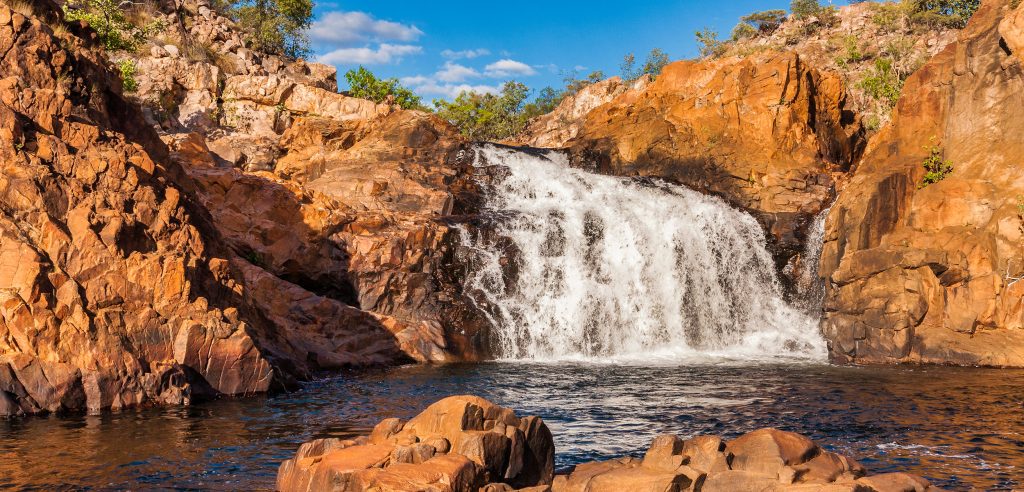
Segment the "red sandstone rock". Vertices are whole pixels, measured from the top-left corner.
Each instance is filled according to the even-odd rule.
[[[985,1],[958,39],[908,79],[891,124],[873,139],[851,182],[841,192],[829,216],[820,271],[829,280],[823,328],[834,361],[860,363],[930,363],[1024,367],[1024,282],[1014,280],[1024,274],[1024,215],[1019,208],[1024,192],[1024,176],[1019,171],[1019,157],[1024,154],[1024,121],[1018,109],[1024,105],[1024,63],[1014,50],[1021,7],[1011,13],[1006,1]],[[951,174],[939,182],[924,186],[924,162],[933,147],[954,166]]]

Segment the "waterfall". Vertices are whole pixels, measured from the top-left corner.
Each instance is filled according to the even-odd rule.
[[[824,243],[825,223],[831,207],[820,212],[809,227],[804,250],[800,256],[800,268],[796,280],[797,293],[796,304],[807,313],[813,316],[819,315],[823,305],[825,293],[825,287],[824,282],[819,276],[820,261]]]
[[[546,360],[569,359],[724,357],[775,357],[824,358],[825,349],[814,318],[786,304],[762,230],[753,218],[719,200],[682,187],[663,183],[599,175],[568,167],[567,157],[557,152],[525,152],[485,144],[477,149],[476,166],[490,170],[485,214],[493,219],[486,231],[463,230],[463,244],[469,252],[471,269],[466,281],[467,292],[494,327],[495,350],[501,358]]]

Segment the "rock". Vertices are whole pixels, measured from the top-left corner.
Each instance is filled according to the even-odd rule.
[[[179,147],[176,160],[134,104],[122,98],[118,75],[110,71],[103,55],[72,34],[58,40],[44,23],[19,21],[13,16],[1,28],[12,34],[1,38],[4,71],[0,83],[0,141],[14,144],[0,146],[0,199],[5,213],[0,218],[0,406],[1,415],[49,412],[97,411],[155,404],[188,404],[194,400],[226,394],[247,395],[285,388],[319,370],[366,364],[391,364],[410,360],[398,347],[397,332],[410,347],[429,346],[432,341],[411,343],[402,322],[314,294],[243,259],[215,226],[201,185],[177,159],[194,158],[188,169],[213,169],[215,162],[194,134],[167,139]],[[154,75],[148,83],[214,93],[220,76],[208,66],[183,67],[180,59],[150,58],[154,66],[172,69],[170,77]],[[37,3],[37,15],[57,15],[54,3]]]
[[[1006,14],[999,24],[999,32],[1003,40],[1011,52],[1017,57],[1020,62],[1024,62],[1024,9],[1019,4],[1016,9]]]
[[[855,483],[869,487],[873,490],[881,492],[923,492],[931,490],[935,490],[928,481],[916,476],[904,473],[889,473],[861,478]]]
[[[743,58],[734,57],[709,61],[682,61],[669,64],[653,83],[625,90],[569,125],[576,136],[564,144],[572,150],[574,165],[606,174],[663,178],[720,197],[752,213],[763,224],[778,264],[783,265],[802,249],[806,225],[831,199],[834,183],[832,173],[843,173],[857,160],[865,144],[864,129],[848,108],[844,86],[837,75],[819,72],[797,54],[767,52]],[[588,108],[592,105],[568,100],[559,108]],[[586,89],[578,97],[588,100],[596,99]],[[538,144],[548,137],[537,137]]]
[[[171,44],[163,45],[163,50],[172,58],[177,58],[180,56],[180,52],[177,46]]]
[[[744,435],[727,443],[726,450],[733,455],[730,465],[731,469],[778,477],[782,471],[784,467],[798,465],[805,463],[818,455],[821,451],[811,440],[797,434],[773,429],[762,429]]]
[[[1024,191],[1024,179],[1015,167],[1024,150],[1024,141],[1014,136],[1024,132],[1024,120],[1017,109],[1024,103],[1024,68],[1014,52],[1008,50],[1019,9],[1010,14],[1002,2],[984,2],[957,40],[908,79],[890,125],[875,136],[851,180],[840,193],[828,217],[820,271],[828,283],[822,327],[833,361],[845,363],[927,363],[1024,367],[1024,283],[1013,280],[1024,275],[1024,217],[1019,208]],[[933,150],[954,167],[945,179],[925,186],[923,164]]]
[[[510,490],[536,487],[543,491],[553,478],[550,469],[538,468],[553,462],[553,444],[544,424],[537,417],[518,418],[512,411],[473,396],[455,396],[437,402],[403,425],[398,419],[388,419],[377,425],[365,443],[344,446],[322,441],[304,444],[293,459],[285,461],[278,471],[277,490],[424,490],[443,485],[446,491],[475,491],[487,484],[492,484],[487,490]],[[539,453],[545,454],[539,459],[535,456]]]

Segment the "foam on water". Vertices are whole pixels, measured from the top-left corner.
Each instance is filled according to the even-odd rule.
[[[476,166],[502,166],[487,187],[487,211],[494,219],[494,235],[464,232],[462,240],[472,255],[467,290],[495,328],[496,352],[506,359],[548,360],[641,361],[735,358],[741,359],[784,358],[824,360],[826,350],[814,317],[786,303],[761,229],[753,218],[719,200],[679,186],[598,175],[569,167],[564,155],[554,152],[541,155],[492,146],[479,147]],[[513,248],[497,248],[496,237],[512,244]]]

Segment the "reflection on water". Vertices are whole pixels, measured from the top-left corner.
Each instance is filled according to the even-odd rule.
[[[451,394],[474,393],[525,413],[541,415],[555,433],[558,467],[610,456],[641,452],[656,434],[671,433],[687,436],[710,432],[731,437],[754,428],[772,426],[803,433],[835,451],[857,457],[873,472],[904,470],[924,475],[943,487],[995,489],[1024,486],[1024,371],[947,368],[846,368],[821,365],[745,365],[734,362],[728,365],[658,366],[480,364],[437,367],[410,367],[341,376],[308,384],[303,391],[270,398],[218,401],[192,407],[61,418],[34,418],[0,421],[0,487],[72,488],[119,488],[272,489],[278,462],[291,456],[298,444],[315,437],[360,435],[384,416],[410,417],[434,400]]]

